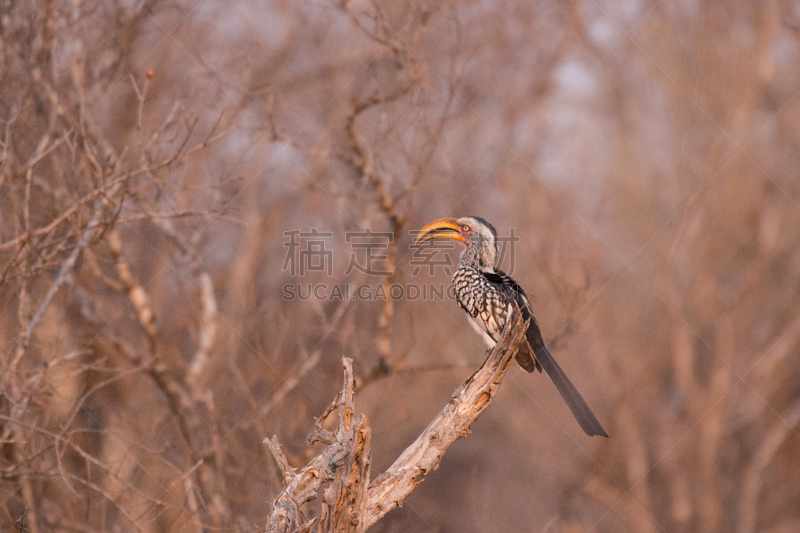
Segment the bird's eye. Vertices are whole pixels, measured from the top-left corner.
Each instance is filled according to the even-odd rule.
[[[469,231],[469,226],[466,225],[462,226],[462,228],[464,231]]]

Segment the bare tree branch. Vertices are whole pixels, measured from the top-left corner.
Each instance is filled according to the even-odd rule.
[[[330,442],[323,451],[295,475],[283,457],[276,439],[266,442],[286,477],[291,478],[275,501],[267,526],[268,532],[289,532],[299,530],[305,520],[300,510],[301,506],[315,497],[322,484],[333,479],[333,483],[326,489],[320,517],[321,531],[366,531],[386,514],[400,505],[424,479],[428,472],[436,469],[448,448],[458,439],[469,434],[471,425],[491,403],[525,335],[527,327],[518,310],[514,309],[503,336],[480,368],[454,392],[449,402],[421,434],[386,471],[367,487],[370,471],[369,455],[371,434],[366,417],[362,415],[356,424],[352,426],[354,385],[351,360],[344,358],[345,377],[340,406],[339,430],[335,437],[309,438]]]

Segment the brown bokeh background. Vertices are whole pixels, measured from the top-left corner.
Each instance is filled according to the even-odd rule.
[[[585,437],[546,377],[512,369],[494,403],[405,504],[374,527],[374,531],[685,532],[787,533],[800,530],[800,127],[800,5],[791,1],[696,0],[432,2],[74,1],[6,2],[0,22],[0,367],[0,528],[4,531],[262,531],[282,479],[262,440],[275,434],[297,468],[319,451],[304,438],[341,386],[341,356],[353,357],[360,384],[355,406],[371,420],[374,478],[415,438],[484,357],[484,347],[452,300],[342,301],[284,300],[285,284],[449,284],[444,270],[414,276],[410,233],[436,217],[478,215],[520,238],[514,249],[513,275],[528,292],[551,349],[612,437]],[[332,274],[286,270],[288,231],[324,231]],[[346,271],[354,250],[345,235],[366,228],[393,236],[374,264],[395,273],[389,277]]]

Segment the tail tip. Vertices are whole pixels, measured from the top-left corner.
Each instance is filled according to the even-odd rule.
[[[605,438],[609,438],[609,437],[605,430],[598,424],[589,428],[583,428],[586,434],[591,437],[596,436],[604,437]]]

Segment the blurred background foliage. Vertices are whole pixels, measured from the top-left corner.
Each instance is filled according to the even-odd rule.
[[[340,356],[353,357],[360,386],[355,402],[373,427],[373,476],[385,469],[424,427],[484,356],[484,347],[452,300],[326,301],[283,298],[285,284],[450,284],[442,269],[413,276],[411,231],[441,216],[479,215],[520,238],[513,252],[513,275],[528,292],[552,350],[612,437],[607,440],[585,438],[546,377],[512,370],[496,401],[406,503],[373,528],[378,531],[690,532],[788,532],[800,530],[800,178],[800,4],[775,0],[403,2],[233,2],[162,0],[4,1],[0,18],[0,367],[0,529],[7,531],[255,531],[262,527],[282,480],[261,440],[276,433],[295,467],[316,453],[304,438],[341,386]],[[332,272],[289,272],[287,231],[324,231]],[[392,235],[376,262],[392,276],[347,272],[354,249],[346,234],[367,229]]]

